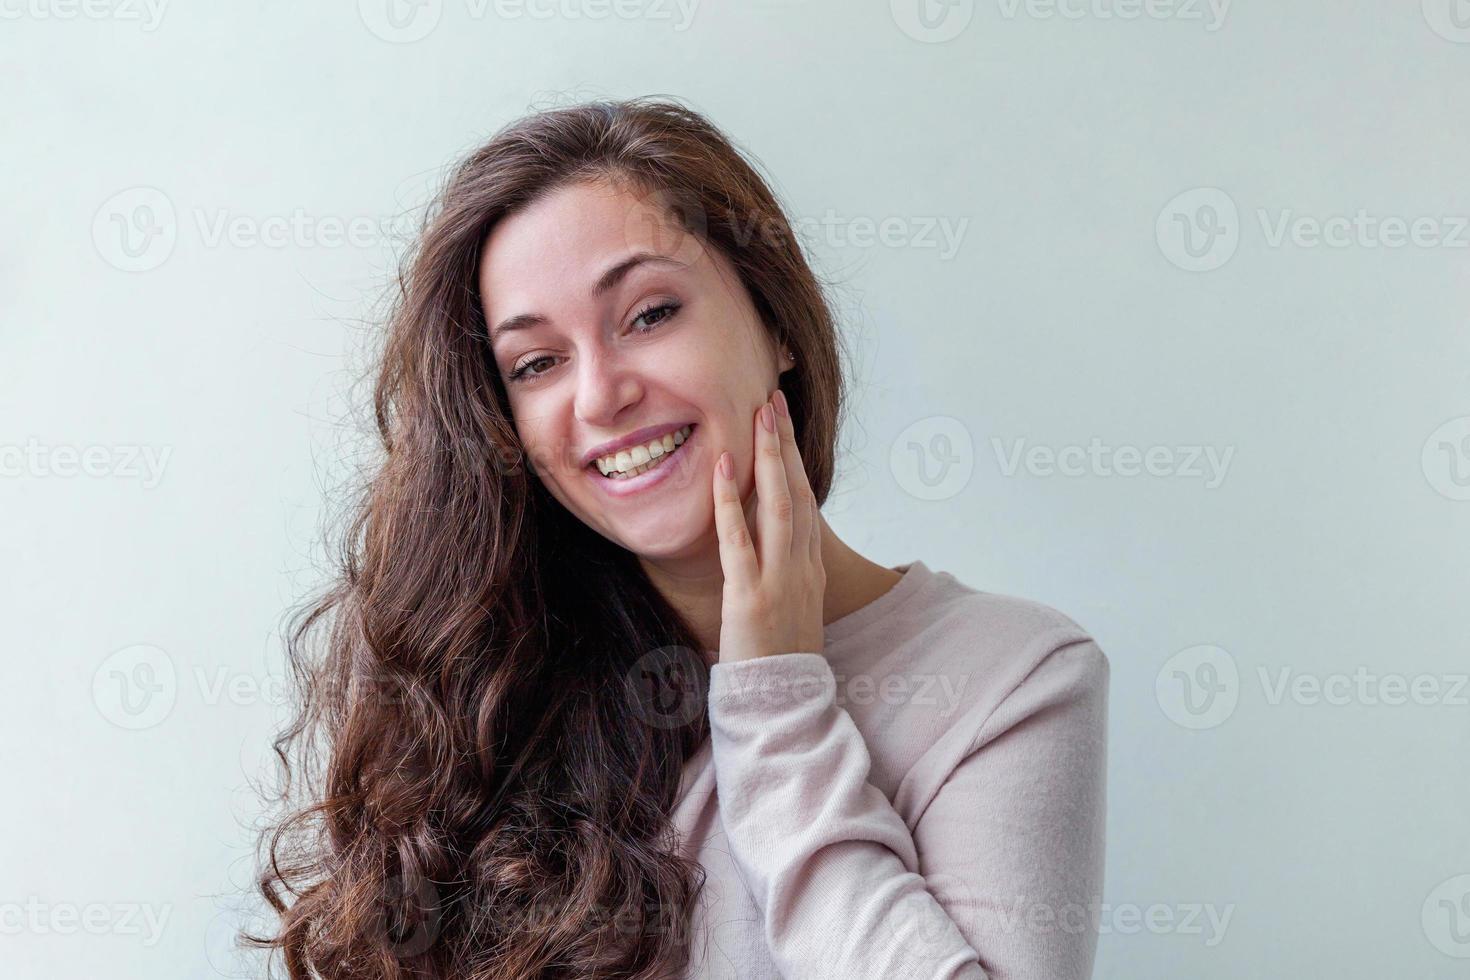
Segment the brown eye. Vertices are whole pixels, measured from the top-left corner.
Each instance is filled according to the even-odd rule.
[[[642,328],[634,328],[639,333],[650,333],[665,321],[671,318],[680,308],[680,303],[660,303],[648,306],[635,316],[633,321],[634,325],[641,319],[657,314],[661,314],[652,325]]]
[[[641,334],[651,333],[677,313],[683,304],[676,302],[650,304],[634,316],[632,323],[636,324],[646,318],[652,318],[652,323],[643,327],[634,327],[634,332]],[[531,370],[542,361],[555,361],[554,356],[542,355],[524,361],[509,373],[508,380],[513,382],[533,380],[551,369],[549,367],[543,370]]]
[[[514,381],[520,380],[529,373],[531,378],[534,378],[545,372],[541,371],[530,372],[529,369],[540,362],[554,360],[554,358],[549,356],[544,355],[530,359],[514,369],[508,376],[509,380]]]

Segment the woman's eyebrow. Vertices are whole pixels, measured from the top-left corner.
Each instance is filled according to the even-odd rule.
[[[598,298],[614,288],[634,269],[642,265],[665,265],[680,269],[687,268],[686,264],[661,254],[645,251],[639,251],[624,258],[608,268],[598,277],[591,290],[591,297]],[[490,340],[492,344],[500,337],[509,332],[547,323],[549,318],[537,313],[522,313],[507,318],[499,322],[491,331]]]

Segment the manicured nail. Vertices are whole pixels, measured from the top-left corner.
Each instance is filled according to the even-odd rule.
[[[774,414],[770,402],[763,405],[759,411],[761,423],[768,432],[775,432]]]
[[[729,451],[725,451],[721,456],[719,463],[720,472],[725,479],[733,479],[733,457]]]
[[[787,417],[789,411],[784,391],[778,388],[775,393],[773,400],[776,410],[780,413],[782,417]]]

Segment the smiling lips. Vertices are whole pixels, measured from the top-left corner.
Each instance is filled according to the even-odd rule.
[[[595,464],[604,477],[615,479],[631,478],[658,466],[666,456],[671,456],[692,432],[692,425],[684,425],[678,429],[655,438],[643,444],[636,445],[596,459]]]
[[[653,455],[652,443],[622,450],[610,457],[602,457],[596,461],[596,467],[587,467],[588,476],[605,492],[616,497],[626,496],[643,491],[665,481],[669,473],[684,468],[669,462],[684,454],[698,427],[691,423],[657,440],[658,456]]]

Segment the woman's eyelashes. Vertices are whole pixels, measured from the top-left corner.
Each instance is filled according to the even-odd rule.
[[[651,333],[677,314],[683,304],[675,301],[653,303],[640,310],[632,319],[631,324],[635,325],[640,321],[658,314],[651,324],[642,327],[632,326],[633,332],[640,335]],[[531,381],[547,373],[551,368],[536,371],[530,370],[542,361],[554,361],[556,357],[549,355],[539,355],[524,360],[509,373],[508,380],[520,383]]]
[[[650,332],[664,321],[672,317],[680,309],[680,304],[673,301],[660,303],[656,302],[646,307],[635,316],[632,322],[636,324],[639,320],[657,313],[664,313],[665,315],[658,318],[653,324],[638,331],[642,333]]]

